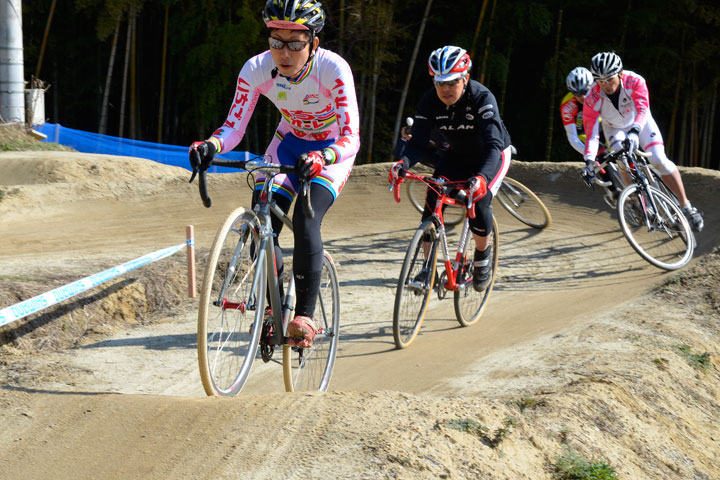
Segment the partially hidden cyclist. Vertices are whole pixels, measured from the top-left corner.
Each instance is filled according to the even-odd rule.
[[[560,105],[561,118],[570,146],[584,157],[586,137],[583,122],[583,109],[585,98],[594,82],[591,72],[584,67],[579,66],[570,71],[566,79],[566,86],[569,91],[563,98]],[[606,188],[606,195],[608,201],[612,206],[620,192],[603,168],[598,175],[590,180]],[[603,157],[606,152],[604,135],[601,128],[598,155]]]
[[[495,98],[488,88],[468,76],[472,63],[466,50],[456,46],[445,46],[434,51],[429,55],[428,64],[434,87],[426,92],[417,105],[409,138],[397,153],[400,159],[391,166],[389,179],[392,183],[404,176],[404,172],[419,162],[435,165],[434,177],[444,177],[452,181],[466,181],[464,186],[474,203],[475,218],[469,221],[475,242],[473,287],[482,292],[492,280],[492,242],[493,222],[491,208],[491,200],[497,192],[510,165],[511,157],[510,137],[501,119]],[[437,192],[428,188],[422,220],[429,218],[437,198]],[[430,142],[433,132],[442,134],[444,141],[443,148],[436,148],[437,142]]]
[[[266,96],[280,112],[281,119],[266,151],[267,161],[288,165],[295,165],[299,173],[295,175],[278,174],[273,180],[274,201],[287,214],[295,196],[300,194],[298,175],[310,180],[310,195],[314,218],[308,218],[301,207],[296,206],[293,215],[294,242],[293,269],[296,285],[296,302],[293,319],[287,327],[287,337],[301,337],[298,347],[310,347],[317,331],[313,316],[321,278],[323,251],[321,224],[324,216],[341,191],[348,178],[360,145],[358,108],[352,72],[346,61],[337,54],[319,47],[318,33],[324,26],[326,15],[320,2],[313,0],[268,0],[262,14],[269,33],[269,50],[248,60],[239,73],[234,98],[225,123],[206,140],[194,142],[190,148],[190,161],[193,166],[208,167],[214,155],[230,151],[241,142],[260,94]],[[253,206],[266,178],[260,174],[257,179],[253,199]],[[284,224],[273,216],[272,226],[275,233],[279,234]],[[282,255],[278,245],[276,251],[278,270],[282,270]]]
[[[651,154],[650,163],[660,174],[667,185],[680,201],[680,206],[695,233],[701,231],[704,225],[702,214],[692,206],[686,195],[681,176],[675,164],[667,158],[661,133],[650,112],[648,88],[643,77],[632,71],[624,70],[620,57],[613,52],[600,52],[591,58],[591,72],[596,82],[586,97],[583,108],[584,126],[587,137],[584,156],[587,163],[585,169],[587,173],[592,166],[598,153],[599,139],[599,117],[602,117],[602,126],[610,151],[615,152],[625,147],[631,150],[640,148]]]

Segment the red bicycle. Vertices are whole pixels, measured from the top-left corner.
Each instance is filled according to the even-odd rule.
[[[422,222],[414,234],[407,250],[397,285],[393,317],[393,336],[397,348],[406,348],[415,340],[422,325],[436,280],[438,251],[442,250],[444,257],[444,270],[437,282],[437,292],[439,299],[443,299],[449,290],[454,292],[454,304],[456,317],[461,326],[471,326],[479,320],[487,304],[494,285],[498,261],[498,245],[499,239],[497,223],[493,217],[492,260],[492,279],[486,290],[478,292],[472,287],[474,247],[469,247],[473,242],[468,220],[474,216],[474,210],[462,185],[466,182],[455,182],[442,178],[434,178],[407,172],[405,177],[392,185],[395,201],[400,202],[400,185],[405,180],[421,182],[439,194],[431,216]],[[455,256],[451,259],[443,212],[444,205],[462,206],[465,216]]]

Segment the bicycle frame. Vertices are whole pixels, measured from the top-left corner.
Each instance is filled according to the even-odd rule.
[[[658,207],[654,195],[650,189],[652,174],[647,159],[651,154],[637,151],[635,152],[623,152],[618,156],[622,163],[623,168],[627,168],[633,181],[645,195],[640,195],[639,198],[643,208],[644,218],[646,227],[649,230],[653,228],[648,212],[648,207],[657,213]],[[651,205],[646,205],[645,198],[646,195]],[[665,211],[664,214],[669,217],[670,212]]]
[[[440,286],[445,289],[452,291],[465,288],[464,284],[458,284],[457,280],[460,267],[463,263],[463,254],[469,228],[469,214],[468,205],[462,203],[464,195],[459,194],[457,199],[450,197],[450,191],[458,186],[458,182],[451,182],[442,178],[436,179],[422,176],[406,171],[406,180],[423,182],[438,193],[437,199],[430,218],[436,226],[436,239],[439,237],[444,259],[444,264],[447,277],[445,285]],[[454,262],[451,258],[443,214],[443,205],[462,206],[465,210],[465,217]],[[397,201],[399,198],[399,188],[395,187]]]

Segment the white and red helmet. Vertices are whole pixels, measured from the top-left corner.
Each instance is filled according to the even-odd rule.
[[[453,80],[459,77],[464,77],[470,70],[472,62],[468,53],[464,49],[454,46],[446,46],[433,51],[430,55],[428,61],[429,72],[434,81],[441,82]]]

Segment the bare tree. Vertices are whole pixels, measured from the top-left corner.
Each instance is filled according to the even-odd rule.
[[[410,60],[408,71],[401,95],[395,122],[393,133],[393,138],[392,145],[397,144],[401,121],[404,114],[404,106],[407,96],[414,67],[424,32],[425,27],[433,0],[428,0],[426,6],[420,26],[419,30]]]

